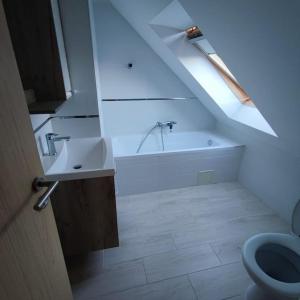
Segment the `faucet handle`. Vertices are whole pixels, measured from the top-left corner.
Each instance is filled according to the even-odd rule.
[[[53,137],[58,136],[58,134],[54,133],[48,133],[47,132],[46,137],[47,140],[51,140]]]
[[[175,121],[167,121],[167,124],[174,125],[178,123]]]

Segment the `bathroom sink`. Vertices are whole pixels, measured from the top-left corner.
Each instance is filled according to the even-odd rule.
[[[96,138],[76,138],[69,141],[63,141],[60,150],[51,166],[45,171],[45,177],[49,180],[69,180],[109,176],[113,176],[115,172],[114,162],[113,158],[111,140],[107,138],[94,137]]]

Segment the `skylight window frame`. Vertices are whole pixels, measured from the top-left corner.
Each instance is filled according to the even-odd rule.
[[[193,38],[191,39],[189,38],[193,45],[199,50],[203,53],[208,60],[214,67],[222,78],[228,87],[240,102],[241,104],[249,106],[255,107],[255,105],[253,101],[246,91],[243,88],[229,69],[223,61],[221,57],[214,51],[215,52],[209,52],[209,53],[202,48],[199,44],[199,38]],[[204,37],[202,34],[200,41],[201,40],[205,39],[210,46],[211,49],[214,50],[209,43]],[[218,59],[214,59],[214,56],[218,57],[216,58]]]
[[[251,98],[236,79],[229,69],[227,67],[221,58],[215,53],[210,53],[212,54],[207,54],[207,58],[216,69],[223,79],[227,85],[234,94],[242,104],[251,106],[255,106]],[[211,56],[216,55],[217,57],[222,63],[220,63]]]

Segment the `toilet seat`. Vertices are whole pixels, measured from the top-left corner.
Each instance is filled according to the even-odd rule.
[[[243,247],[242,254],[244,265],[251,276],[256,283],[263,286],[268,289],[277,294],[282,294],[291,297],[299,297],[300,293],[300,281],[295,283],[288,283],[279,281],[273,278],[266,274],[258,264],[256,258],[256,254],[258,249],[265,245],[270,244],[274,244],[282,246],[287,248],[293,251],[300,256],[300,240],[298,237],[292,236],[288,234],[270,233],[256,235],[247,240]]]

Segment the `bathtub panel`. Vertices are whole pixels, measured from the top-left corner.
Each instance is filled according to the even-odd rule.
[[[233,147],[235,148],[215,151],[204,151],[200,150],[183,153],[166,153],[161,155],[153,156],[145,154],[146,155],[120,159],[116,157],[116,165],[117,171],[116,178],[118,195],[126,195],[178,188],[197,185],[198,179],[198,174],[200,171],[211,170],[215,170],[215,178],[214,182],[236,181],[237,177],[241,158],[243,151],[243,147]]]
[[[116,187],[118,195],[127,195],[192,186],[198,184],[198,173],[207,170],[214,170],[215,174],[213,182],[217,182],[236,181],[241,159],[245,147],[215,132],[205,131],[201,132],[188,132],[172,133],[164,132],[165,150],[163,153],[159,134],[153,134],[149,136],[142,148],[140,153],[136,155],[136,150],[143,136],[141,135],[122,136],[113,138],[113,145],[116,164]]]

